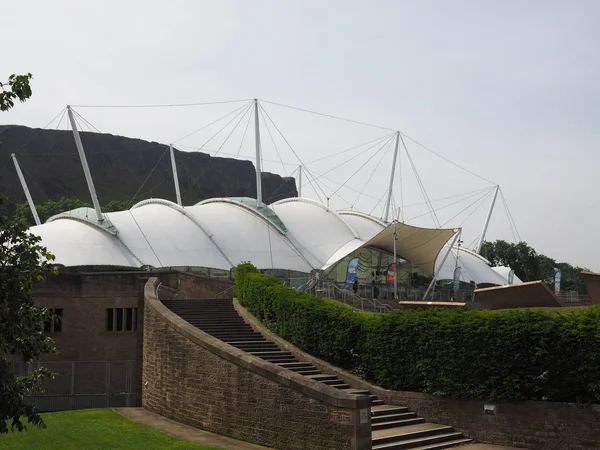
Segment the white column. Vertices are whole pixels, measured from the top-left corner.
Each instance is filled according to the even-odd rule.
[[[489,224],[495,204],[495,203],[499,189],[499,186],[496,186],[492,201],[489,208],[484,225],[481,235],[481,237],[478,244],[477,251],[478,255],[481,251],[481,248],[483,243],[485,239],[485,237]]]
[[[302,165],[300,165],[298,169],[298,197],[302,197]]]
[[[262,192],[261,169],[261,154],[260,135],[259,124],[258,107],[258,103],[257,99],[254,99],[255,119],[255,138],[256,160],[256,184],[257,206],[262,206]]]
[[[36,225],[40,225],[41,223],[29,190],[18,162],[14,153],[11,154],[11,155],[16,171],[24,192],[31,211]]]
[[[73,114],[70,106],[67,106],[68,115],[70,120],[75,141],[82,165],[88,187],[95,210],[98,221],[101,222],[104,220],[99,203],[93,182],[83,147]]]
[[[169,147],[170,152],[171,164],[172,165],[173,177],[175,189],[177,204],[182,207],[182,203],[179,184],[178,180],[178,176],[175,158],[173,146],[171,143]]]
[[[395,149],[393,159],[392,168],[390,176],[389,186],[387,200],[385,206],[385,210],[383,219],[387,224],[389,217],[389,212],[391,201],[395,171],[398,153],[400,132],[398,131],[396,134]]]
[[[398,299],[397,286],[397,275],[398,271],[397,264],[397,221],[394,221],[394,237],[393,254],[394,262],[393,260],[394,266],[394,299],[396,300]]]

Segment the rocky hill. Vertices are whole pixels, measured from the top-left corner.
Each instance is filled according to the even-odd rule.
[[[34,202],[65,197],[73,197],[89,201],[89,194],[71,131],[33,129],[23,126],[0,125],[0,194],[10,197],[4,213],[11,212],[15,203],[25,202],[25,198],[10,157],[10,153],[15,153],[26,177]],[[105,204],[112,200],[141,200],[152,197],[176,201],[169,155],[168,145],[106,134],[82,132],[81,136],[100,203]],[[201,200],[212,197],[239,196],[255,197],[256,187],[255,169],[251,162],[228,158],[214,157],[204,153],[176,151],[179,181],[184,205],[192,205]],[[295,180],[270,173],[263,173],[263,199],[267,204],[280,199],[297,196]]]

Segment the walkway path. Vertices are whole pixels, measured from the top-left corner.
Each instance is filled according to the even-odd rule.
[[[268,450],[267,448],[212,433],[179,423],[141,408],[113,408],[116,412],[126,417],[135,422],[150,426],[170,435],[183,439],[207,445],[216,446],[228,450]]]
[[[468,445],[464,447],[458,447],[460,448],[464,448],[464,450],[520,450],[514,447],[509,447],[492,445],[482,444],[474,444],[472,445]]]

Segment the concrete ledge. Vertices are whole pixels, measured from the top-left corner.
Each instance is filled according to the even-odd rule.
[[[145,287],[146,308],[151,308],[158,313],[162,320],[170,327],[194,343],[224,359],[264,377],[328,404],[338,407],[352,409],[369,408],[370,401],[368,396],[347,394],[342,391],[310,379],[249,354],[219,340],[195,327],[171,311],[157,298],[155,293],[159,282],[157,278],[150,278]]]

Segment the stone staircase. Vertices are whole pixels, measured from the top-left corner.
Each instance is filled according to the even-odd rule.
[[[278,347],[276,343],[267,340],[262,334],[257,332],[239,316],[233,305],[232,300],[162,300],[163,304],[176,314],[201,330],[237,348],[262,359],[320,382],[352,394],[367,395],[372,399],[372,448],[389,450],[406,449],[434,450],[451,448],[473,442],[451,427],[427,422],[405,407],[387,405],[375,395],[366,390],[355,389],[335,375],[325,374],[318,370],[309,362],[299,361],[293,354]]]

